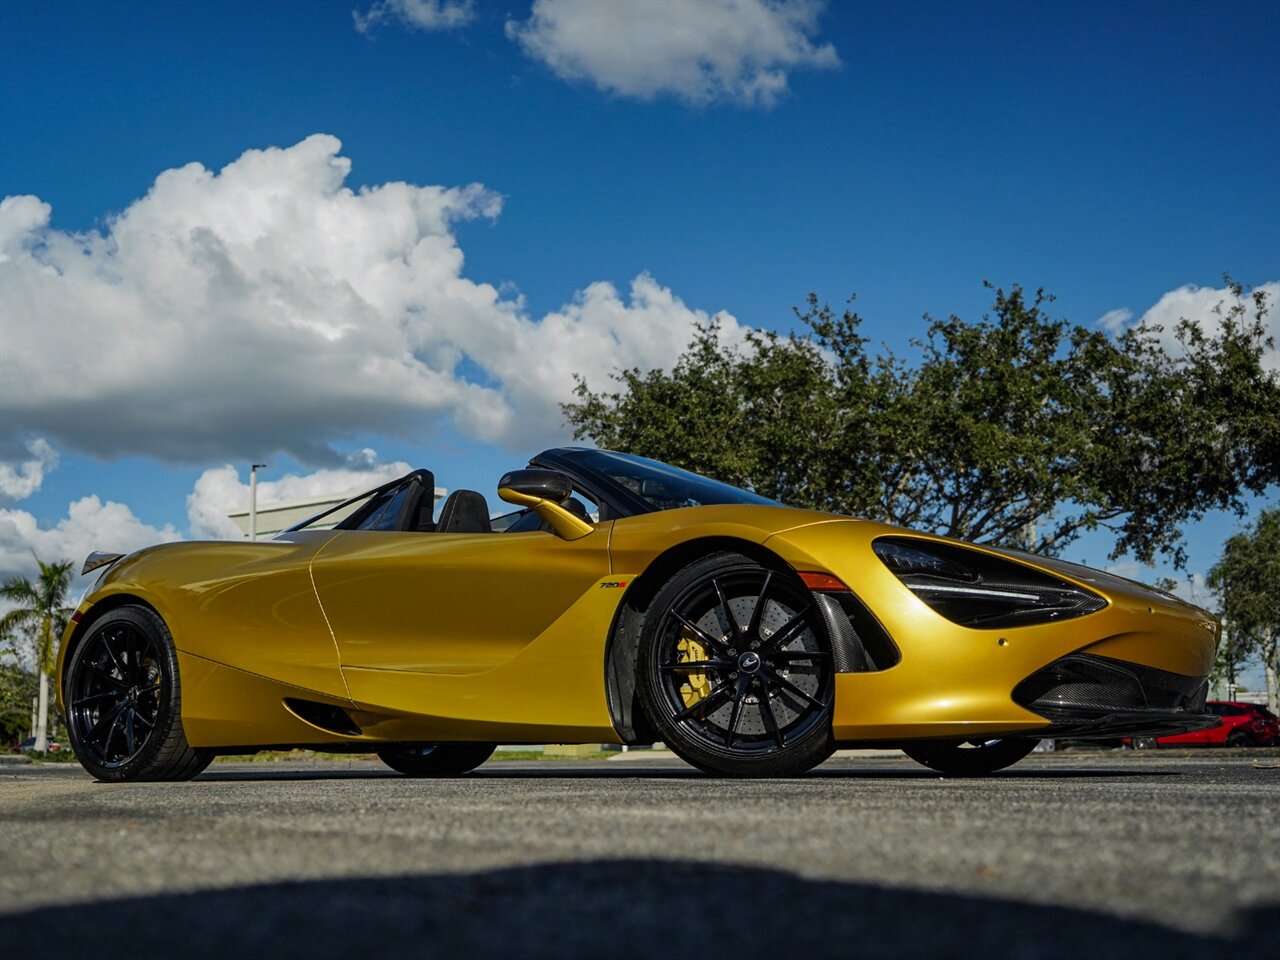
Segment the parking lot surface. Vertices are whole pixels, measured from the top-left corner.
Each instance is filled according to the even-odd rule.
[[[730,782],[706,777],[669,756],[601,761],[493,761],[469,777],[451,780],[406,780],[370,760],[217,764],[189,784],[97,785],[75,765],[0,765],[0,940],[6,956],[567,957],[1196,957],[1238,953],[1272,956],[1280,931],[1280,749],[1248,751],[1077,752],[1035,755],[1000,775],[972,780],[944,779],[906,760],[883,755],[834,759],[802,779]]]

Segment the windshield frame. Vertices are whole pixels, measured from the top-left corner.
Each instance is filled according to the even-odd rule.
[[[779,507],[784,505],[747,490],[650,458],[598,448],[570,447],[547,450],[532,459],[529,465],[556,470],[567,475],[575,486],[580,486],[600,504],[609,507],[609,519],[645,514],[680,508],[675,506],[663,507],[642,497],[611,477],[592,462],[601,456],[653,473],[682,476],[733,495],[716,501],[701,500],[698,505],[724,504]]]

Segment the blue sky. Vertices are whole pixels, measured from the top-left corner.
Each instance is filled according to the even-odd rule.
[[[38,490],[0,500],[7,563],[33,546],[80,545],[77,523],[130,536],[201,534],[187,502],[206,471],[265,458],[264,480],[343,467],[342,458],[370,447],[380,461],[432,466],[443,484],[492,491],[497,475],[564,433],[538,403],[556,371],[529,380],[545,348],[601,385],[611,362],[660,364],[673,356],[692,319],[725,311],[739,327],[792,328],[791,310],[810,290],[835,303],[855,292],[870,335],[904,351],[926,312],[977,318],[991,302],[980,281],[1045,287],[1057,295],[1056,313],[1088,325],[1109,312],[1201,303],[1184,288],[1219,288],[1224,270],[1252,285],[1280,280],[1280,139],[1275,135],[1280,76],[1262,40],[1280,29],[1280,6],[1271,3],[793,4],[780,7],[650,4],[695,41],[684,51],[624,5],[573,6],[450,2],[82,3],[9,1],[0,10],[0,196],[40,199],[10,206],[3,224],[33,258],[66,256],[93,231],[104,244],[80,255],[91,268],[53,289],[0,285],[4,375],[0,460],[40,463]],[[385,324],[362,353],[368,370],[406,350],[414,359],[386,382],[411,401],[381,404],[356,382],[340,406],[275,410],[292,373],[341,377],[311,355],[366,315],[333,299],[353,287]],[[263,227],[269,246],[228,248],[250,305],[237,314],[207,292],[192,321],[156,278],[175,255],[199,278],[223,248],[191,246],[195,226],[224,241],[283,191],[298,210]],[[345,187],[482,185],[490,192],[447,201],[383,197],[350,221],[304,211],[334,208],[334,182],[321,182],[337,156],[350,159]],[[416,235],[363,241],[360,224],[431,207],[430,250],[408,281],[435,292],[372,293],[387,264],[404,266]],[[211,177],[247,153],[271,149],[256,168],[224,176],[221,192],[195,174],[139,205],[161,173],[198,162]],[[1205,570],[1234,520],[1217,517],[1192,531],[1192,569]],[[304,264],[361,262],[360,273],[309,292]],[[36,380],[87,383],[76,404],[26,397]],[[333,328],[296,333],[302,303],[331,308]],[[69,516],[69,505],[92,495],[128,509],[107,524],[100,509]],[[128,376],[136,352],[138,379],[160,368],[179,374],[145,389]],[[267,392],[235,406],[242,368]],[[241,367],[203,361],[247,343]],[[484,339],[527,345],[493,361]],[[276,313],[256,313],[266,294],[291,300]],[[1105,543],[1080,546],[1077,557],[1101,563]],[[182,322],[201,323],[199,347],[183,339]],[[57,455],[57,467],[28,448],[40,439]],[[551,336],[548,313],[564,318],[563,339]],[[133,205],[132,232],[113,230]]]

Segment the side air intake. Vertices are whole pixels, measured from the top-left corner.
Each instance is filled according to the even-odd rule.
[[[284,705],[299,718],[312,725],[331,732],[346,735],[359,736],[362,732],[346,711],[339,707],[328,704],[293,698],[284,698]]]

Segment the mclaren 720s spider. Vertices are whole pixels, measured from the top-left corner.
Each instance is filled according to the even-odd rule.
[[[838,746],[890,745],[943,774],[981,774],[1015,764],[1042,738],[1156,736],[1212,725],[1204,703],[1220,627],[1212,616],[1165,593],[1092,569],[1034,555],[961,543],[880,523],[802,510],[652,460],[597,449],[557,448],[501,478],[497,495],[518,509],[494,519],[481,493],[457,489],[434,511],[434,476],[419,469],[265,541],[172,543],[122,555],[92,553],[84,569],[101,569],[62,638],[57,669],[59,697],[75,752],[90,773],[104,781],[183,779],[200,772],[214,756],[290,746],[377,753],[393,769],[414,776],[458,775],[483,763],[499,743],[664,743],[702,771],[729,776],[794,776],[824,761]]]

